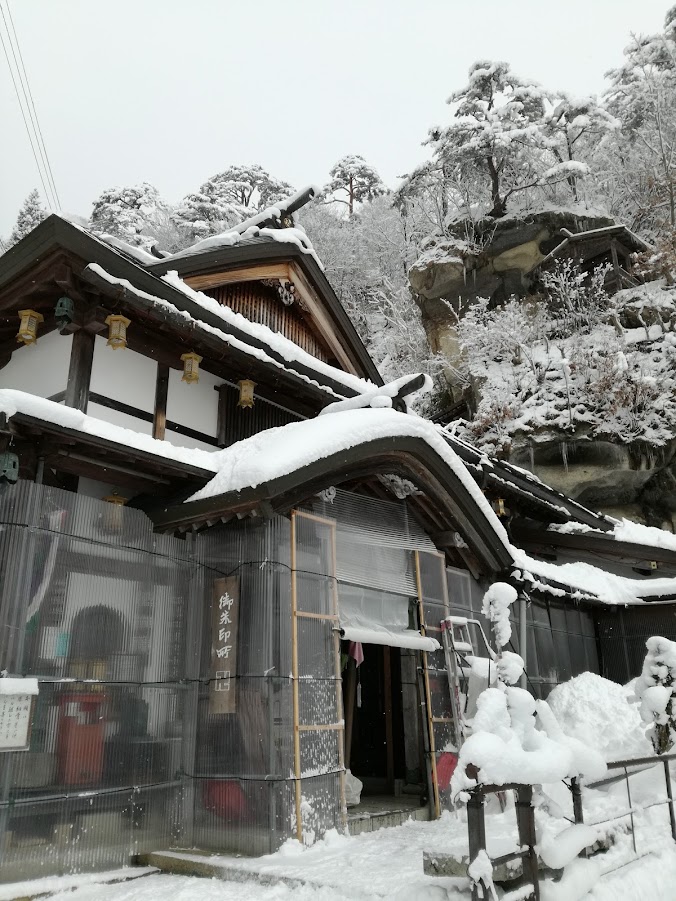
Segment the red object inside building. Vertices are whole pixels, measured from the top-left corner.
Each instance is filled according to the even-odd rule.
[[[99,782],[102,776],[104,753],[104,720],[101,711],[106,698],[101,694],[69,693],[60,698],[61,709],[57,740],[57,756],[59,781],[63,785],[81,785]]]
[[[449,752],[442,752],[439,757],[436,768],[438,785],[439,790],[444,791],[448,789],[452,777],[458,762],[458,754]]]

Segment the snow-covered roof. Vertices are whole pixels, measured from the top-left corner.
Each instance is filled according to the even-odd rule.
[[[274,204],[221,233],[201,240],[187,248],[167,257],[166,260],[180,259],[214,249],[248,243],[255,240],[294,244],[304,253],[312,256],[318,265],[324,269],[309,238],[294,216],[295,210],[321,191],[318,187],[311,185],[298,191],[289,197]],[[293,226],[289,226],[284,220],[288,218],[293,219]]]
[[[39,420],[79,432],[84,436],[92,436],[104,439],[123,448],[131,448],[212,472],[217,472],[218,466],[214,454],[208,451],[175,446],[167,441],[156,439],[133,430],[114,425],[86,414],[74,408],[21,391],[2,388],[0,392],[0,411],[10,419],[17,414],[24,414]]]
[[[108,423],[69,407],[13,389],[0,389],[0,411],[10,419],[20,413],[87,435],[104,439],[123,448],[131,448],[214,473],[213,478],[189,499],[188,503],[230,494],[257,487],[296,472],[320,460],[379,439],[393,439],[393,450],[397,438],[418,438],[425,442],[472,499],[477,514],[488,527],[496,543],[504,548],[514,567],[513,576],[537,588],[558,595],[571,594],[581,599],[598,599],[609,604],[633,604],[645,599],[676,596],[676,578],[641,580],[618,576],[586,563],[553,564],[532,558],[511,543],[503,526],[464,463],[449,445],[436,426],[418,416],[399,412],[383,407],[339,410],[313,419],[294,423],[261,432],[228,448],[211,451],[181,447]],[[641,531],[637,531],[652,543],[663,538]],[[549,582],[569,589],[557,588]]]
[[[224,329],[217,328],[187,312],[164,298],[138,289],[127,279],[116,277],[97,264],[91,263],[85,268],[110,284],[122,287],[133,295],[158,307],[170,308],[197,328],[216,336],[228,344],[261,361],[276,367],[292,370],[299,378],[323,388],[329,393],[341,397],[334,391],[294,369],[293,364],[297,363],[344,386],[352,392],[362,393],[375,390],[373,383],[319,360],[279,333],[262,324],[252,322],[240,314],[221,304],[217,300],[191,288],[172,270],[161,277],[163,282],[180,292],[204,310],[217,317],[223,322]],[[226,331],[226,327],[235,328],[275,352],[288,364],[288,368],[263,350],[248,344]]]

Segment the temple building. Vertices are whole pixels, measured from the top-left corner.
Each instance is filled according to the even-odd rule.
[[[0,671],[0,880],[127,865],[140,854],[175,847],[257,854],[273,851],[291,836],[310,844],[331,828],[375,829],[378,812],[436,818],[447,802],[445,762],[460,740],[440,626],[450,616],[467,618],[472,656],[487,656],[480,602],[489,585],[504,580],[518,589],[513,649],[525,659],[529,690],[544,698],[553,686],[589,669],[622,683],[639,673],[646,637],[670,629],[676,607],[676,547],[641,525],[630,528],[576,503],[516,466],[493,460],[412,411],[411,399],[428,386],[428,376],[414,373],[385,386],[295,218],[310,189],[228,231],[176,254],[154,256],[113,239],[99,238],[53,214],[0,258]],[[364,783],[359,806],[346,808],[346,769]]]

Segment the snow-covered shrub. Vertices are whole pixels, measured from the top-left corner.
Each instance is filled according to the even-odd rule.
[[[647,733],[657,754],[667,753],[673,746],[676,733],[676,708],[673,703],[676,692],[676,643],[660,636],[653,636],[646,643],[647,651],[641,675],[636,682],[635,692],[641,703],[640,711],[643,721],[651,724]]]
[[[474,389],[478,399],[475,415],[457,432],[487,450],[507,454],[516,446],[581,438],[596,438],[624,443],[639,442],[661,448],[676,436],[676,290],[657,282],[618,292],[611,300],[600,294],[600,274],[582,292],[575,272],[567,267],[559,271],[558,295],[528,303],[513,301],[492,310],[485,299],[472,306],[456,325],[465,356],[461,375]]]

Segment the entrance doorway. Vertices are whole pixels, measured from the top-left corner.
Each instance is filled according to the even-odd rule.
[[[347,658],[343,671],[343,693],[345,713],[345,734],[346,740],[345,765],[363,784],[362,797],[400,794],[406,778],[406,763],[400,649],[367,643],[362,645],[363,659],[360,664],[349,653],[349,642],[342,642],[342,649]]]

